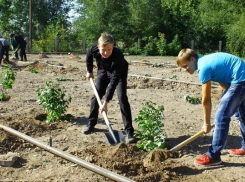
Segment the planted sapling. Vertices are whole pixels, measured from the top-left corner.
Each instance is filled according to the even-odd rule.
[[[64,86],[62,87],[61,88],[59,82],[55,84],[51,81],[50,80],[45,82],[45,86],[44,88],[40,87],[40,88],[36,90],[38,97],[38,98],[37,102],[43,106],[47,115],[46,122],[57,122],[61,121],[68,120],[71,118],[71,115],[65,113],[71,101],[71,97],[70,95],[67,99],[66,94],[66,90]]]
[[[12,86],[15,81],[16,73],[13,69],[12,66],[13,65],[7,64],[3,69],[2,73],[0,75],[0,83],[2,86],[2,93],[0,95],[0,100],[5,100],[7,97],[5,93],[4,94],[4,90],[8,89],[12,89]]]
[[[162,122],[164,118],[163,112],[164,110],[164,106],[160,105],[162,106],[155,107],[156,105],[157,104],[150,101],[145,101],[145,103],[143,103],[144,107],[140,110],[139,114],[136,118],[135,120],[138,125],[138,129],[136,133],[137,138],[139,138],[139,140],[136,145],[139,148],[148,152],[155,149],[156,148],[160,148],[164,149],[165,143],[165,136],[164,136],[162,127],[164,126]]]

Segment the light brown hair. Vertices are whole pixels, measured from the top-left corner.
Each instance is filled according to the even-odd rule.
[[[109,44],[113,44],[114,46],[114,37],[113,39],[112,35],[109,34],[105,32],[104,34],[103,32],[98,40],[98,45],[103,47]]]
[[[182,49],[179,53],[176,61],[178,66],[180,66],[183,61],[190,61],[192,56],[193,57],[196,59],[198,58],[198,56],[193,50],[189,48],[184,48],[186,49]]]

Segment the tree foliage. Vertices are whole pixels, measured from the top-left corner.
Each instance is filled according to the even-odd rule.
[[[243,22],[245,2],[240,0],[135,0],[41,0],[33,1],[33,36],[35,44],[39,46],[37,50],[42,51],[52,51],[54,44],[53,40],[57,37],[63,40],[62,45],[62,50],[78,49],[85,37],[88,45],[95,43],[102,32],[108,32],[112,34],[122,49],[126,50],[130,50],[136,54],[141,54],[152,55],[159,54],[164,55],[167,50],[159,50],[159,47],[166,48],[164,44],[170,44],[168,47],[176,44],[180,44],[182,48],[191,46],[191,40],[195,40],[195,49],[202,53],[214,52],[218,50],[218,42],[222,40],[223,50],[229,52],[239,55],[243,55],[244,39]],[[18,0],[0,0],[0,32],[3,36],[7,36],[11,32],[16,32],[25,36],[29,36],[29,0],[20,1]],[[70,21],[69,16],[77,17],[74,22]],[[164,41],[159,37],[159,33],[165,35]],[[75,8],[74,14],[67,13],[72,9],[70,8]],[[140,45],[136,45],[139,37],[141,40]],[[74,43],[69,43],[69,46],[64,46],[66,41]],[[178,40],[176,42],[176,35]],[[45,48],[46,43],[48,44]]]
[[[44,28],[49,25],[57,22],[58,20],[62,21],[63,26],[68,27],[69,23],[68,18],[69,18],[68,13],[71,7],[71,1],[65,0],[38,0],[36,1],[32,0],[33,36],[35,37],[37,32],[42,30]],[[0,30],[6,37],[10,32],[19,33],[26,37],[29,33],[29,0],[20,1],[18,0],[0,0]]]

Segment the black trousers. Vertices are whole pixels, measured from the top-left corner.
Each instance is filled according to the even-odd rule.
[[[26,47],[26,45],[24,45],[20,47],[20,53],[21,61],[23,61],[23,56],[24,58],[24,60],[27,61],[26,52],[25,53]]]
[[[127,78],[128,66],[125,66],[125,70],[122,74],[116,89],[121,111],[123,123],[124,123],[125,131],[128,133],[133,133],[134,129],[132,125],[132,118],[130,105],[128,101],[127,92]],[[109,86],[110,80],[107,71],[103,70],[99,70],[96,81],[96,88],[100,99],[105,95],[108,84]],[[95,96],[93,96],[91,100],[91,105],[89,119],[89,125],[95,126],[97,123],[99,111],[99,106],[97,100]]]
[[[16,59],[19,59],[18,52],[19,51],[15,51],[15,53],[14,54]],[[15,49],[18,47],[14,48],[14,50],[17,50]]]

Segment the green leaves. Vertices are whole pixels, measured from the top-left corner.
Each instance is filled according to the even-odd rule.
[[[43,89],[42,87],[36,90],[38,97],[37,103],[42,104],[45,110],[45,113],[47,113],[47,118],[46,122],[57,122],[61,121],[68,120],[70,119],[71,115],[66,115],[65,112],[67,109],[71,101],[71,97],[65,98],[66,96],[66,91],[65,87],[60,87],[59,82],[55,84],[51,81],[50,80],[45,82],[45,86]]]
[[[40,73],[40,71],[35,69],[36,68],[30,68],[30,72],[32,73],[36,73],[34,74],[39,73]]]
[[[4,89],[12,89],[12,84],[15,82],[16,72],[15,72],[10,64],[9,64],[5,66],[2,73],[0,75],[0,82],[3,86]]]
[[[185,95],[184,98],[186,101],[192,104],[200,104],[201,102],[199,98],[191,97],[189,95]]]
[[[165,144],[165,136],[161,133],[163,132],[162,127],[164,126],[162,122],[160,121],[164,119],[164,116],[162,112],[164,111],[164,106],[158,106],[156,109],[156,104],[150,101],[145,101],[147,102],[143,103],[144,107],[140,110],[139,114],[136,118],[135,120],[138,125],[138,130],[136,134],[137,137],[140,138],[136,145],[139,148],[148,152],[155,149],[156,148],[164,148]]]
[[[7,98],[5,94],[3,93],[1,94],[0,95],[0,100],[5,100]]]

